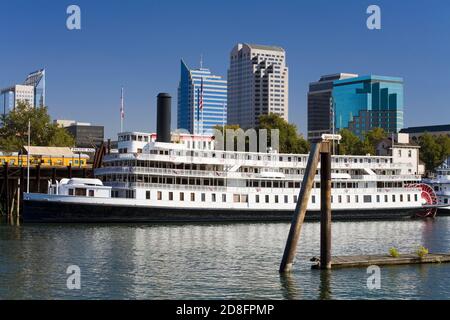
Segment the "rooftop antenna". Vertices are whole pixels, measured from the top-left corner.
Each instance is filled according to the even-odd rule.
[[[203,69],[203,54],[201,54],[200,57],[200,69]]]

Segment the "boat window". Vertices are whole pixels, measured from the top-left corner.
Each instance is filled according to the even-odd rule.
[[[248,203],[248,195],[241,195],[241,202],[244,203]]]
[[[294,195],[293,198],[294,203],[297,203],[298,201],[298,196],[296,195]]]
[[[74,195],[74,189],[69,189],[68,192],[69,195],[72,196]]]
[[[212,202],[216,202],[216,194],[214,193],[212,193]]]
[[[315,200],[315,196],[313,195],[311,199],[312,199],[312,203],[313,203],[317,202]]]
[[[255,198],[255,202],[258,203],[260,202],[260,198],[259,195],[256,195]]]
[[[195,193],[191,193],[191,201],[195,201]]]
[[[163,192],[159,191],[157,193],[157,200],[162,200],[162,193]]]
[[[418,200],[418,196],[416,193],[414,196],[415,201],[417,202]]]
[[[370,203],[372,202],[372,198],[371,195],[364,195],[363,199],[364,203]]]
[[[184,192],[180,192],[180,196],[179,197],[180,201],[184,201]]]
[[[222,194],[222,202],[226,202],[227,201],[226,197],[227,199],[226,194]]]
[[[173,192],[169,192],[169,201],[173,201]]]
[[[146,199],[150,199],[151,194],[150,191],[146,191]]]
[[[78,196],[86,196],[86,189],[84,188],[75,188],[75,195]]]
[[[94,190],[89,190],[89,197],[94,197]]]
[[[205,193],[202,193],[201,196],[201,201],[204,202],[206,201],[206,197]]]
[[[240,195],[238,194],[234,194],[233,196],[233,200],[235,203],[240,202]]]
[[[284,202],[287,203],[288,203],[288,197],[286,194],[284,197]]]
[[[266,195],[265,198],[265,202],[268,203],[269,203],[269,195]]]

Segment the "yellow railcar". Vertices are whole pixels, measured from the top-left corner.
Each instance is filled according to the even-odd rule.
[[[88,167],[87,161],[88,163],[89,156],[82,154],[78,155],[68,156],[57,156],[35,155],[29,155],[30,166],[35,166],[39,165],[42,167],[56,167],[60,166],[63,167],[71,165],[73,167]],[[27,155],[4,155],[0,154],[0,162],[3,166],[6,162],[11,166],[27,166]]]

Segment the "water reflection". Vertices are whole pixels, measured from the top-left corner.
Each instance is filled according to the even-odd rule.
[[[289,228],[289,223],[243,223],[237,224],[143,225],[0,225],[0,298],[15,298],[160,299],[337,299],[360,298],[418,298],[449,297],[450,279],[444,275],[450,271],[450,265],[435,266],[382,268],[382,290],[369,292],[366,287],[367,274],[364,269],[356,269],[327,271],[311,270],[309,259],[320,254],[319,250],[320,232],[318,223],[306,223],[303,228],[293,273],[279,276],[278,270]],[[401,252],[413,252],[420,243],[434,252],[450,252],[450,218],[439,218],[435,221],[408,220],[404,221],[343,222],[333,224],[333,255],[347,255],[385,253],[394,245]],[[66,287],[66,268],[73,263],[81,267],[82,273],[82,291],[69,291]]]

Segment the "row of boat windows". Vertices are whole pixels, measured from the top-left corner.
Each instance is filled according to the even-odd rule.
[[[177,178],[141,175],[109,174],[104,176],[100,177],[104,182],[137,182],[172,185],[172,184],[179,185],[210,186],[225,186],[225,179],[221,178],[214,179],[190,178]],[[297,181],[262,180],[261,180],[245,180],[245,187],[264,188],[301,188],[301,182]],[[369,182],[332,182],[332,188],[339,189],[369,188]],[[411,183],[406,181],[402,182],[377,182],[377,188],[402,188]],[[312,188],[320,188],[320,182],[315,182]]]
[[[124,160],[122,161],[116,161],[106,162],[104,166],[107,167],[116,167],[119,169],[123,167],[139,167],[163,169],[193,170],[202,171],[212,171],[225,172],[223,166],[196,164],[191,163],[189,164],[176,164],[168,162],[135,160]],[[238,172],[249,173],[274,172],[275,168],[262,168],[242,166]],[[285,168],[287,169],[278,169],[277,172],[288,174],[304,175],[305,169]],[[345,173],[355,175],[362,175],[361,170],[332,170],[332,173]],[[384,175],[396,175],[396,170],[381,170],[376,172],[377,174]],[[319,174],[317,169],[317,174]]]
[[[331,196],[331,203],[360,203],[360,201],[364,203],[370,203],[375,202],[380,203],[383,199],[385,203],[392,202],[392,203],[399,202],[411,202],[411,194],[389,195],[385,194],[384,196],[380,195],[373,196],[371,195],[356,195],[352,196],[348,195]],[[254,203],[289,203],[290,199],[293,203],[297,203],[298,197],[297,195],[292,196],[284,195],[283,196],[277,195],[263,195],[255,194],[254,197]],[[200,193],[200,201],[204,202],[208,201],[212,202],[218,202],[220,197],[222,202],[227,202],[228,195],[224,193],[220,194],[212,193],[208,195],[208,199],[207,201],[207,193]],[[192,192],[190,193],[180,192],[177,201],[187,201],[196,202],[196,193]],[[174,201],[174,192],[169,192],[157,191],[156,200],[163,200]],[[249,203],[249,194],[233,194],[232,198],[232,202],[237,203]],[[313,194],[310,201],[314,204],[321,199]],[[151,201],[151,193],[148,189],[146,192],[146,199]],[[128,197],[134,197],[134,192],[125,194]],[[414,193],[414,201],[418,202],[418,195]],[[118,193],[114,195],[118,196]]]
[[[308,157],[288,156],[253,154],[245,152],[235,152],[231,153],[213,152],[187,151],[185,150],[182,151],[156,150],[150,150],[150,154],[159,155],[185,156],[192,157],[217,158],[226,159],[254,160],[267,161],[294,162],[307,162]],[[332,163],[391,163],[393,162],[392,158],[366,158],[332,157]]]

